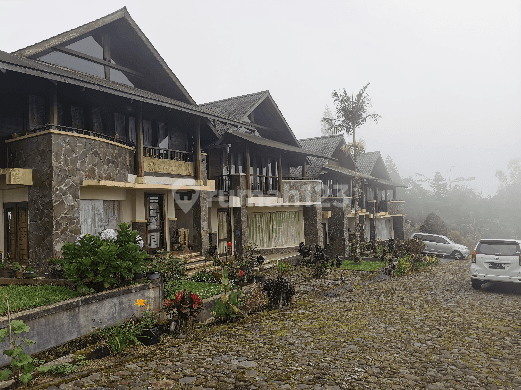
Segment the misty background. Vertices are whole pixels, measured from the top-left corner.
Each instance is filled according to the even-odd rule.
[[[355,0],[327,1],[287,0],[153,1],[130,0],[76,1],[0,0],[0,50],[12,52],[109,14],[124,6],[198,104],[268,89],[298,139],[321,136],[320,124],[326,105],[335,113],[331,93],[344,88],[355,94],[368,82],[374,111],[382,116],[378,124],[368,123],[356,133],[364,139],[368,151],[380,151],[384,160],[390,155],[394,169],[410,188],[401,192],[412,229],[431,212],[438,214],[454,230],[469,237],[472,229],[483,235],[521,238],[516,217],[520,214],[521,102],[521,0],[480,1]]]

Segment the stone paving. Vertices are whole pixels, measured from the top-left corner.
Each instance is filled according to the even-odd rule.
[[[63,389],[123,390],[138,389],[334,389],[521,389],[521,289],[517,286],[487,286],[478,292],[471,288],[469,272],[470,260],[448,262],[403,278],[371,278],[369,273],[349,271],[335,271],[324,280],[306,282],[299,276],[291,276],[297,285],[296,303],[285,309],[257,313],[238,323],[207,327],[181,339],[168,336],[157,346],[132,348],[120,355],[96,361],[84,371],[43,384],[34,383],[32,388]]]

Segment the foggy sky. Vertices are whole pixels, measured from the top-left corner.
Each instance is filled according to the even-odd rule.
[[[331,92],[343,88],[354,94],[368,82],[374,110],[383,117],[378,124],[369,123],[357,133],[366,141],[367,151],[380,150],[384,159],[391,155],[403,178],[418,172],[431,176],[438,170],[444,177],[473,176],[478,178],[471,185],[486,195],[493,195],[497,187],[496,169],[506,170],[507,161],[521,156],[521,1],[417,1],[360,1],[246,0],[152,1],[134,0],[76,1],[0,0],[0,50],[12,52],[109,14],[124,6],[198,104],[268,89],[298,139],[320,135],[320,122],[326,103],[334,111]]]

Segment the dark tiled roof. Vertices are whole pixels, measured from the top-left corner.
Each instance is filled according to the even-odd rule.
[[[0,68],[42,77],[61,82],[74,84],[97,90],[122,96],[132,95],[136,100],[158,104],[164,103],[167,107],[173,107],[188,112],[195,113],[199,113],[203,116],[212,119],[221,120],[226,123],[232,122],[235,125],[249,126],[243,122],[235,121],[199,106],[185,103],[177,100],[140,89],[134,87],[66,68],[36,60],[29,59],[21,56],[7,53],[0,50]]]
[[[381,158],[379,150],[374,152],[371,152],[363,153],[358,156],[358,160],[357,165],[359,170],[361,174],[371,175],[371,174],[376,163],[379,157],[380,158]]]
[[[17,56],[24,57],[31,57],[50,49],[55,46],[65,44],[69,41],[116,21],[121,19],[126,20],[148,49],[154,58],[158,61],[160,65],[179,89],[186,99],[187,103],[196,104],[193,99],[157,51],[132,18],[125,7],[103,17],[53,37],[14,52]]]
[[[299,140],[301,147],[307,151],[318,153],[331,158],[338,147],[345,145],[345,140],[343,134],[338,135],[326,136],[303,139]]]
[[[301,148],[290,145],[272,140],[261,137],[251,134],[234,130],[231,130],[226,133],[224,137],[237,137],[260,146],[265,146],[278,149],[297,153],[303,155],[307,155],[314,154],[319,157],[323,158],[323,156],[317,153],[311,153],[306,151]],[[222,138],[218,143],[223,143]]]
[[[308,152],[313,153],[318,153],[327,157],[327,158],[308,157],[309,166],[307,168],[306,172],[308,176],[317,177],[320,175],[323,166],[328,163],[328,158],[332,158],[334,152],[345,144],[344,136],[341,133],[340,135],[324,136],[298,140],[301,146],[301,147]]]
[[[268,95],[268,91],[264,91],[230,98],[208,103],[202,104],[199,106],[217,113],[235,120],[241,120]]]

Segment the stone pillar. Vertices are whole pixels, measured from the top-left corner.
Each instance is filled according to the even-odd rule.
[[[140,101],[137,108],[136,123],[136,155],[137,177],[140,179],[136,179],[136,182],[144,183],[144,160],[143,149],[144,145],[143,132],[143,125],[142,104]]]
[[[394,239],[399,240],[403,240],[405,239],[404,234],[404,216],[400,215],[398,216],[392,216],[393,222]]]
[[[207,252],[209,243],[208,218],[208,200],[207,191],[199,191],[199,195],[194,203],[193,208],[193,240],[194,250],[204,255]]]
[[[360,239],[361,241],[365,241],[365,215],[359,215],[360,233]]]
[[[234,250],[240,255],[242,255],[244,251],[244,246],[248,239],[247,211],[247,207],[235,207],[232,209],[233,213],[233,228]]]
[[[318,205],[303,206],[304,230],[304,234],[305,244],[308,246],[317,244],[322,246],[323,242],[322,219],[322,204],[316,204]]]
[[[173,250],[173,245],[178,243],[178,238],[179,238],[178,234],[177,225],[177,220],[173,219],[168,219],[168,224],[169,240],[168,244],[171,251]]]
[[[349,254],[349,248],[348,215],[350,214],[351,206],[350,204],[351,200],[350,198],[337,198],[335,199],[325,199],[322,205],[323,210],[326,208],[331,211],[331,217],[329,218],[328,225],[329,242],[328,253],[331,256],[347,257]]]
[[[370,218],[370,241],[375,242],[376,240],[376,218],[372,217],[374,218]]]

